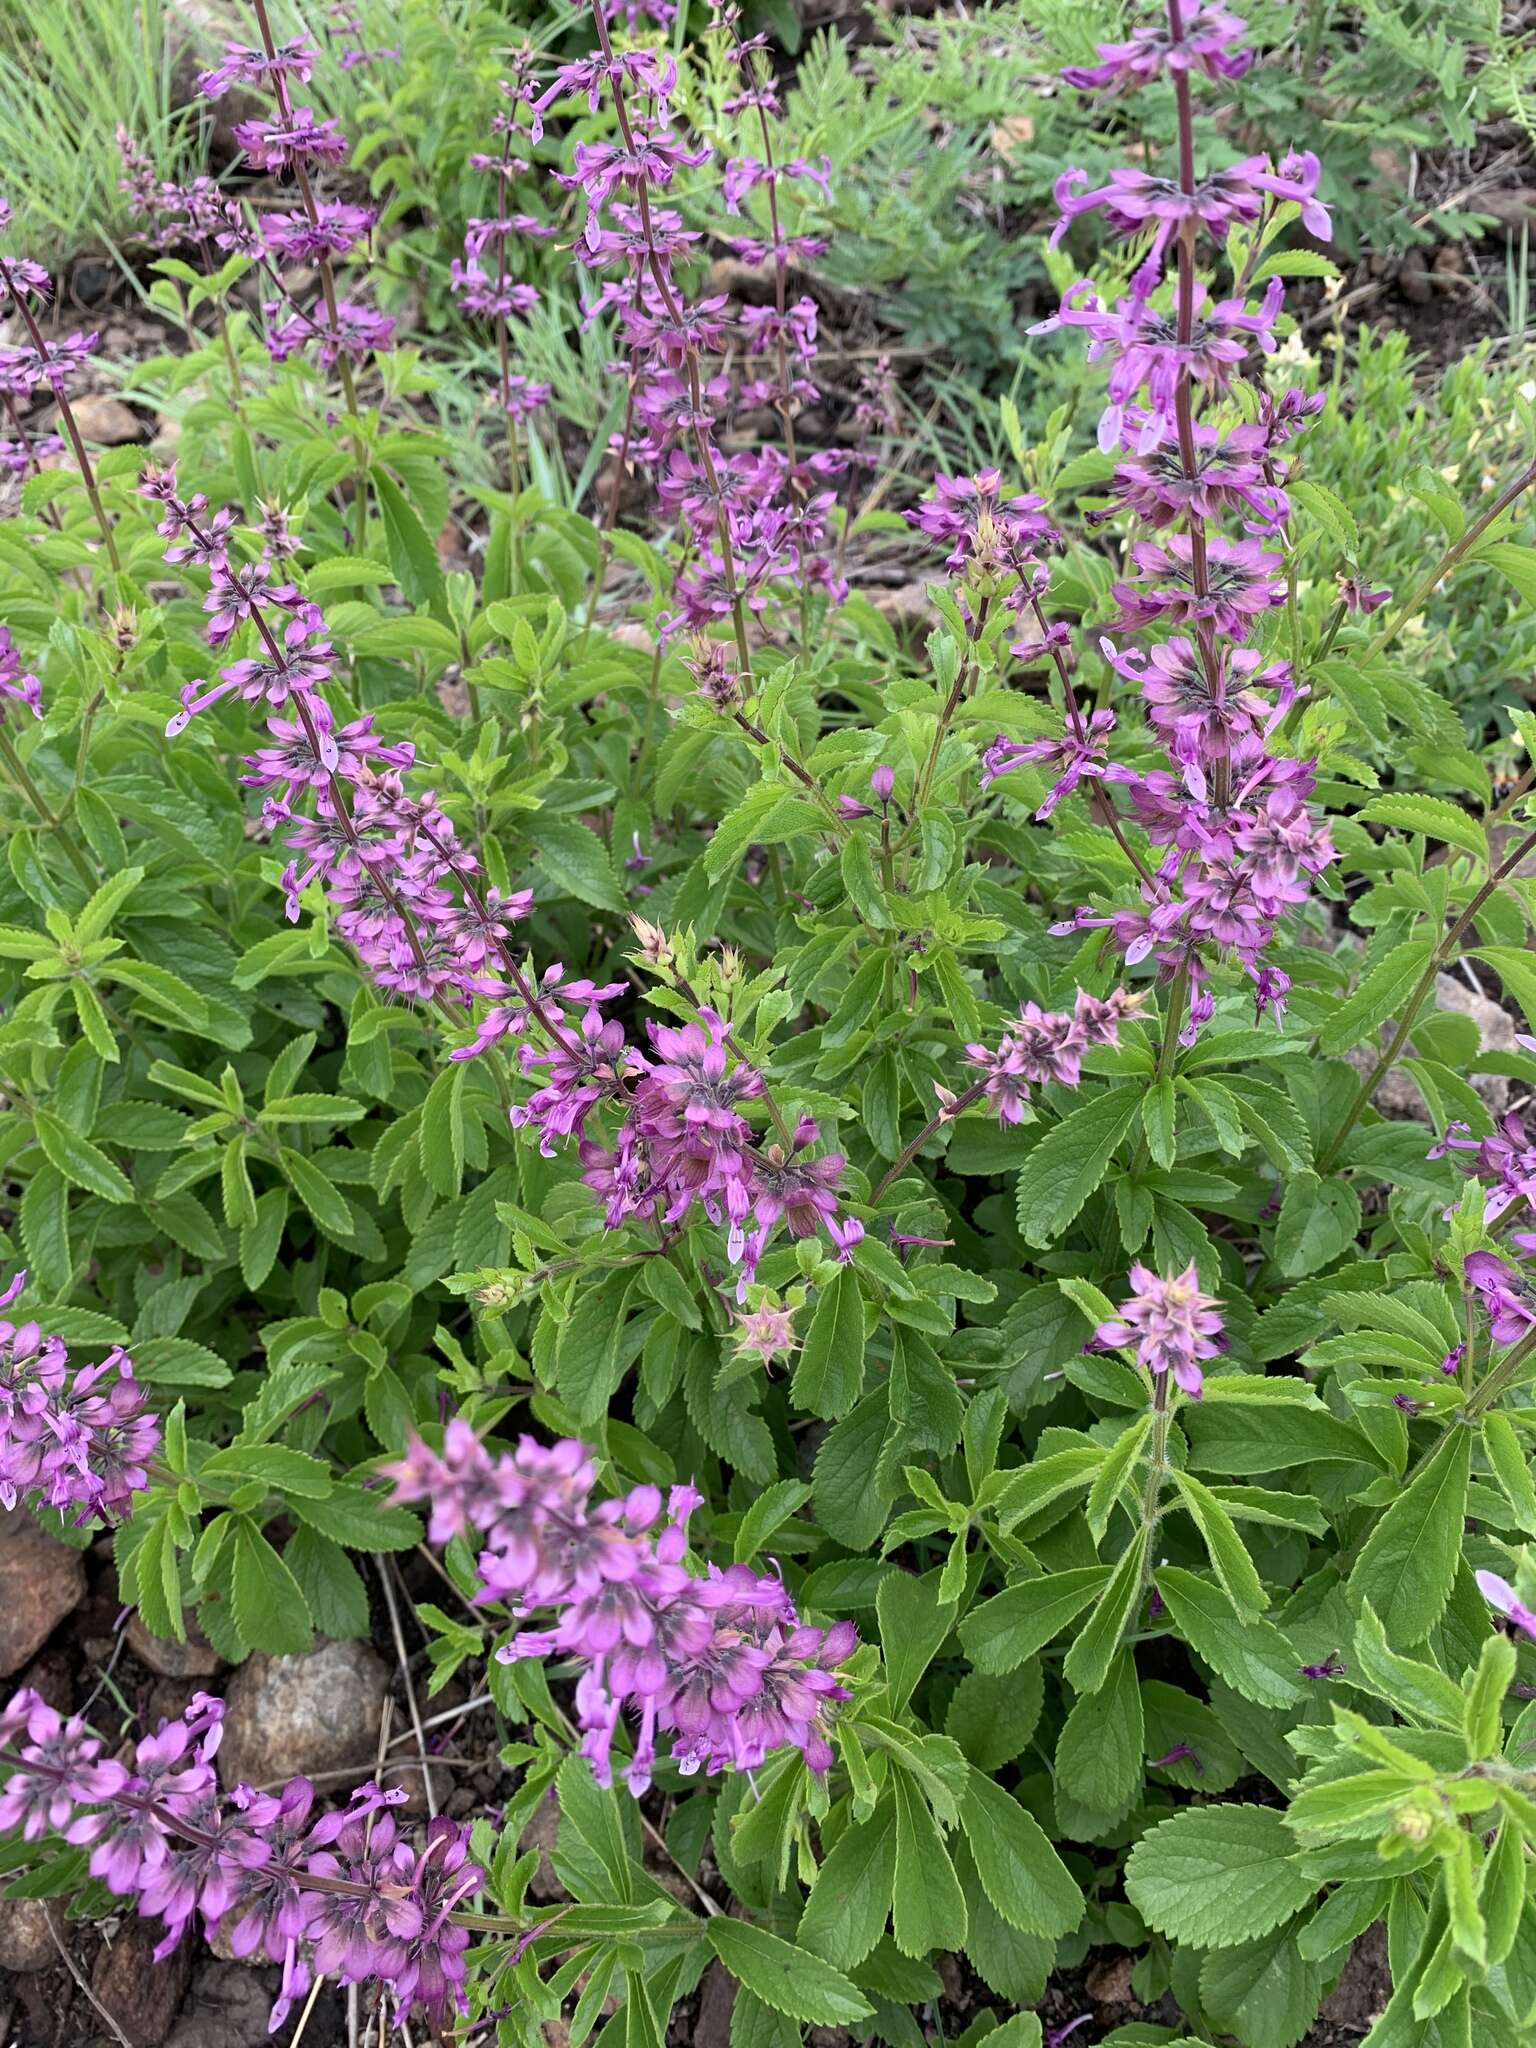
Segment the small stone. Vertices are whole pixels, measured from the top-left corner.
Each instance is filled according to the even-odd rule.
[[[82,1556],[44,1530],[25,1509],[16,1509],[0,1518],[0,1678],[18,1672],[40,1649],[55,1627],[76,1607],[86,1591]]]
[[[180,1680],[209,1678],[225,1668],[225,1662],[211,1646],[192,1620],[188,1618],[188,1641],[183,1643],[154,1636],[135,1612],[127,1624],[127,1647],[151,1671],[164,1678]]]
[[[174,2021],[190,1976],[192,1946],[184,1942],[159,1962],[152,1956],[162,1931],[142,1920],[125,1920],[113,1941],[98,1957],[91,1976],[91,1988],[104,2009],[110,2014],[134,2048],[160,2048]]]
[[[378,1657],[364,1643],[329,1641],[311,1653],[286,1658],[255,1654],[236,1673],[226,1692],[226,1718],[217,1764],[224,1784],[275,1785],[299,1774],[315,1777],[332,1772],[371,1771],[376,1759],[387,1681],[387,1671]]]
[[[1398,271],[1397,284],[1403,296],[1413,303],[1420,304],[1427,303],[1434,293],[1430,273],[1422,258],[1416,251],[1405,258]]]
[[[85,441],[108,447],[136,443],[146,438],[144,422],[120,400],[107,395],[89,395],[71,400],[71,409],[80,432]]]
[[[50,1929],[48,1904],[41,1900],[9,1900],[0,1905],[0,1967],[22,1974],[32,1974],[54,1965],[58,1960],[58,1950]]]
[[[264,2048],[271,2038],[268,2025],[278,1974],[258,1955],[259,1970],[205,1957],[196,1963],[184,2013],[167,2038],[163,2048]],[[344,1994],[338,1995],[329,1984],[319,1997],[305,2041],[318,2048],[346,2041]]]
[[[1096,1964],[1086,1976],[1085,1985],[1088,1996],[1098,2003],[1109,2005],[1124,2005],[1133,2002],[1132,1978],[1136,1958],[1129,1954],[1119,1954]]]
[[[750,303],[764,305],[773,302],[775,295],[774,267],[771,262],[752,264],[732,255],[716,259],[710,266],[705,289],[706,296],[728,295]]]

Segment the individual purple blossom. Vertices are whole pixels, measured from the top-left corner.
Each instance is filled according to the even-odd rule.
[[[199,74],[196,83],[199,94],[207,99],[218,99],[236,85],[266,87],[280,77],[305,82],[310,78],[317,53],[306,37],[299,36],[277,46],[273,55],[232,42],[225,42],[223,59],[218,65]]]
[[[1491,1607],[1532,1640],[1536,1640],[1536,1614],[1519,1600],[1513,1587],[1502,1577],[1490,1571],[1478,1570],[1474,1575],[1479,1589]]]
[[[147,1463],[159,1441],[159,1424],[148,1410],[127,1354],[115,1347],[95,1366],[72,1366],[63,1340],[44,1333],[37,1322],[0,1319],[0,1505],[13,1509],[23,1495],[55,1508],[76,1510],[81,1523],[97,1513],[108,1519],[125,1515],[134,1494],[148,1487]],[[26,1282],[21,1271],[0,1298],[0,1307],[9,1306]]]
[[[41,684],[37,675],[23,668],[20,652],[16,647],[9,627],[0,623],[0,697],[7,698],[24,707],[35,718],[42,718]]]
[[[1467,1123],[1456,1121],[1449,1123],[1443,1136],[1426,1155],[1433,1160],[1454,1152],[1460,1154],[1469,1172],[1484,1182],[1487,1189],[1484,1207],[1485,1220],[1490,1224],[1522,1200],[1536,1211],[1536,1142],[1528,1132],[1524,1118],[1517,1112],[1510,1112],[1500,1119],[1493,1133],[1481,1139],[1473,1136]]]
[[[1480,1296],[1494,1343],[1513,1344],[1525,1338],[1536,1326],[1536,1291],[1522,1274],[1491,1252],[1477,1251],[1465,1258],[1466,1279]]]
[[[1253,61],[1253,51],[1233,48],[1247,24],[1215,0],[1191,0],[1176,39],[1164,17],[1135,26],[1126,42],[1097,44],[1099,65],[1065,67],[1060,74],[1065,82],[1082,91],[1118,91],[1128,86],[1150,84],[1160,71],[1201,73],[1213,82],[1231,84],[1245,75]]]
[[[1082,1058],[1089,1049],[1117,1045],[1121,1023],[1137,1014],[1142,997],[1117,987],[1103,1000],[1080,988],[1072,1012],[1047,1012],[1027,1001],[995,1049],[976,1043],[965,1046],[965,1060],[987,1077],[983,1093],[994,1105],[1002,1125],[1021,1123],[1033,1087],[1052,1082],[1074,1089],[1080,1082]]]
[[[1055,777],[1035,816],[1041,823],[1049,818],[1059,801],[1073,793],[1085,778],[1094,781],[1103,776],[1108,766],[1107,745],[1116,721],[1114,712],[1106,708],[1093,711],[1085,725],[1064,730],[1061,736],[1018,743],[1001,734],[983,756],[980,780],[984,790],[997,778],[1023,765],[1039,765]]]
[[[335,118],[319,118],[308,106],[299,106],[276,118],[259,116],[234,125],[233,138],[256,169],[272,172],[340,164],[345,160],[347,145]]]
[[[1138,1262],[1130,1268],[1131,1297],[1122,1303],[1116,1317],[1102,1322],[1094,1332],[1093,1348],[1135,1348],[1140,1362],[1155,1378],[1171,1372],[1180,1389],[1191,1399],[1200,1400],[1203,1388],[1202,1362],[1222,1354],[1227,1345],[1218,1297],[1203,1295],[1194,1261],[1181,1274],[1165,1279]]]

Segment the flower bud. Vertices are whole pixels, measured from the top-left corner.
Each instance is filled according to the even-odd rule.
[[[895,777],[893,769],[889,765],[881,763],[871,772],[870,785],[873,792],[882,805],[888,803],[893,793]]]

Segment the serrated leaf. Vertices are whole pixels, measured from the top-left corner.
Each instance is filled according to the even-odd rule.
[[[863,1300],[859,1280],[851,1268],[844,1266],[819,1295],[792,1383],[791,1396],[797,1409],[832,1421],[843,1416],[857,1403],[863,1387],[865,1339]]]
[[[840,1969],[855,1969],[873,1949],[884,1931],[893,1898],[896,1864],[896,1815],[894,1801],[883,1801],[868,1821],[847,1827],[818,1871],[797,1932],[797,1942]]]
[[[1432,1458],[1391,1505],[1374,1528],[1349,1578],[1351,1591],[1375,1609],[1390,1644],[1414,1645],[1423,1641],[1439,1619],[1451,1594],[1461,1556],[1473,1431],[1454,1424]]]
[[[997,1913],[1013,1927],[1044,1937],[1058,1937],[1072,1931],[1080,1922],[1085,1904],[1078,1886],[1033,1816],[1013,1796],[980,1771],[971,1770],[961,1808],[961,1819],[985,1894]]]
[[[253,1648],[276,1656],[305,1653],[312,1645],[312,1631],[301,1589],[292,1573],[265,1536],[250,1523],[242,1519],[235,1524],[232,1558],[231,1594],[234,1619],[242,1637]]]
[[[1156,1583],[1170,1618],[1182,1637],[1234,1690],[1263,1707],[1285,1708],[1304,1696],[1296,1678],[1300,1659],[1280,1631],[1266,1619],[1238,1614],[1221,1588],[1180,1567],[1162,1566],[1156,1572]]]
[[[1411,792],[1392,792],[1371,799],[1357,815],[1368,821],[1419,834],[1465,850],[1486,863],[1488,855],[1487,836],[1484,827],[1464,810],[1447,799]]]
[[[719,1913],[708,1921],[708,1935],[717,1956],[734,1978],[768,2006],[802,2024],[845,2027],[870,2016],[872,2008],[848,1978],[828,1962],[756,1926]]]
[[[572,819],[540,818],[530,849],[534,862],[559,891],[593,907],[625,915],[629,909],[617,881],[609,855],[597,836],[587,827]]]
[[[1141,1838],[1126,1862],[1126,1894],[1149,1925],[1174,1940],[1217,1950],[1261,1937],[1312,1902],[1316,1887],[1307,1875],[1280,1813],[1274,1809],[1227,1803],[1187,1810],[1157,1825]]]
[[[1140,1084],[1127,1084],[1103,1090],[1075,1108],[1035,1146],[1019,1179],[1016,1199],[1019,1228],[1028,1243],[1041,1247],[1051,1244],[1072,1223],[1091,1194],[1102,1183],[1113,1153],[1138,1113],[1144,1096]]]
[[[1066,1628],[1104,1589],[1112,1569],[1107,1565],[1061,1570],[1007,1588],[974,1608],[960,1623],[960,1640],[975,1669],[995,1675],[1011,1672]]]
[[[768,1488],[754,1500],[743,1516],[733,1545],[733,1560],[737,1563],[751,1562],[778,1528],[794,1516],[810,1497],[812,1488],[799,1480],[784,1480]]]
[[[1399,1013],[1404,1002],[1420,980],[1433,953],[1433,942],[1425,940],[1403,943],[1386,953],[1348,998],[1328,1015],[1319,1034],[1319,1046],[1326,1056],[1343,1053],[1373,1035],[1387,1019]]]
[[[33,1123],[39,1143],[50,1164],[68,1181],[114,1204],[128,1204],[136,1199],[134,1188],[122,1170],[93,1142],[72,1130],[51,1112],[40,1109],[34,1112]]]
[[[939,1829],[913,1780],[904,1771],[893,1774],[897,1821],[896,1872],[892,1923],[897,1947],[906,1955],[926,1957],[935,1951],[953,1951],[965,1947],[968,1925],[965,1897]]]

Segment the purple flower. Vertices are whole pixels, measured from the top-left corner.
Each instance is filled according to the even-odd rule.
[[[1064,81],[1080,90],[1120,90],[1127,86],[1150,84],[1161,70],[1189,73],[1196,70],[1212,81],[1230,83],[1244,76],[1252,64],[1254,52],[1233,47],[1248,25],[1214,0],[1191,0],[1176,39],[1162,15],[1150,23],[1136,26],[1126,42],[1097,44],[1100,63],[1093,67],[1066,67],[1061,74]]]
[[[1536,1641],[1536,1613],[1521,1603],[1510,1585],[1504,1578],[1490,1571],[1478,1570],[1475,1574],[1476,1582],[1484,1597],[1494,1609],[1530,1638]]]
[[[1512,1344],[1521,1340],[1536,1326],[1536,1293],[1524,1276],[1491,1252],[1479,1251],[1471,1254],[1464,1260],[1467,1282],[1481,1295],[1483,1309],[1489,1319],[1491,1337],[1498,1344]]]
[[[1130,1269],[1131,1298],[1121,1304],[1117,1317],[1100,1324],[1094,1334],[1093,1348],[1121,1348],[1135,1345],[1140,1363],[1155,1377],[1171,1372],[1182,1391],[1192,1399],[1200,1399],[1204,1382],[1199,1362],[1218,1356],[1227,1348],[1218,1298],[1203,1295],[1193,1260],[1182,1274],[1165,1280],[1138,1262]]]

